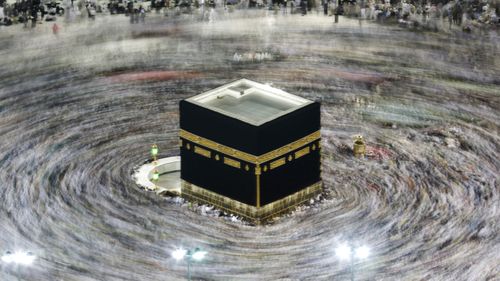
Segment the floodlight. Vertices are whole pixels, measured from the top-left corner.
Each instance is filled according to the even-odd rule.
[[[368,257],[369,255],[369,248],[365,246],[360,246],[362,247],[358,247],[355,251],[355,256],[360,259],[363,259]]]
[[[180,260],[184,258],[184,257],[187,253],[187,251],[181,248],[178,249],[172,252],[172,257],[177,260]]]
[[[13,254],[9,251],[7,251],[1,258],[2,262],[9,263],[13,262]]]
[[[201,261],[203,258],[204,260],[204,258],[207,253],[207,252],[199,250],[194,250],[196,251],[192,254],[192,258],[197,261]]]
[[[341,244],[335,251],[337,257],[343,260],[349,260],[351,257],[351,248],[348,246],[344,244]]]
[[[3,262],[9,263],[13,263],[25,265],[31,265],[37,257],[31,252],[24,252],[18,251],[14,253],[9,252],[8,250],[1,258]]]

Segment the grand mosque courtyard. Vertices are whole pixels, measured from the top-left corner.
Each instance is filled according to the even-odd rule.
[[[187,280],[187,261],[173,259],[175,249],[202,249],[207,253],[203,260],[190,262],[191,280],[350,280],[439,281],[443,280],[484,281],[500,280],[500,67],[499,36],[494,32],[484,34],[414,30],[341,16],[339,23],[319,13],[278,15],[262,10],[238,10],[230,14],[218,9],[205,19],[189,14],[165,17],[151,13],[142,24],[131,24],[124,15],[102,15],[91,21],[59,22],[60,30],[56,36],[48,23],[26,30],[20,25],[0,28],[0,251],[29,251],[35,258],[30,265],[0,262],[0,280],[62,281]],[[321,177],[324,185],[320,195],[269,223],[256,225],[206,205],[193,204],[178,197],[160,196],[137,185],[132,175],[138,167],[150,160],[149,148],[157,143],[161,158],[179,155],[179,101],[241,78],[247,78],[321,104]],[[343,261],[338,253],[347,246],[369,248],[369,254]],[[353,155],[352,146],[355,135],[364,136],[367,155],[360,158]]]

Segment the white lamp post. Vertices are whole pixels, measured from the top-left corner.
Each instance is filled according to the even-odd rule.
[[[154,189],[156,190],[158,189],[157,184],[159,179],[159,175],[160,175],[158,170],[156,168],[153,173],[153,177],[152,177],[154,184]]]
[[[359,259],[363,259],[367,258],[370,254],[370,251],[368,247],[364,246],[359,247],[355,249],[352,249],[349,245],[345,244],[342,244],[335,249],[335,252],[338,258],[342,260],[348,260],[350,261],[350,265],[351,281],[354,281],[354,260],[355,258]]]
[[[191,280],[190,266],[192,261],[199,261],[203,260],[207,252],[203,251],[199,248],[195,248],[194,250],[187,250],[180,248],[172,252],[172,257],[177,260],[181,260],[185,257],[187,258],[187,262],[188,280]]]

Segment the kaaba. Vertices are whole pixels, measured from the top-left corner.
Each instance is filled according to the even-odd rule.
[[[245,79],[241,79],[181,101],[180,108],[181,195],[185,199],[215,206],[227,212],[235,214],[257,223],[265,222],[288,211],[318,194],[321,190],[320,149],[320,104],[300,97],[270,86]]]

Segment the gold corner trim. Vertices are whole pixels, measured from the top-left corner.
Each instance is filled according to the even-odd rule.
[[[256,166],[255,169],[255,175],[260,175],[261,174],[261,170],[260,166]]]
[[[179,136],[187,140],[208,148],[230,156],[246,162],[252,163],[257,165],[271,160],[280,157],[316,140],[320,139],[321,135],[319,130],[308,135],[298,140],[266,153],[258,156],[254,155],[229,147],[210,140],[196,135],[180,128]]]
[[[195,146],[194,148],[194,152],[200,155],[204,156],[208,158],[211,158],[211,152],[198,146]]]
[[[240,169],[241,167],[241,162],[235,160],[227,157],[224,157],[224,164]]]
[[[262,170],[260,166],[258,165],[255,166],[256,185],[256,207],[259,208],[260,208],[260,200],[261,202],[260,195],[261,188],[260,185],[260,176],[262,172]]]
[[[259,208],[261,207],[260,190],[260,173],[258,174],[256,174],[256,207]]]

